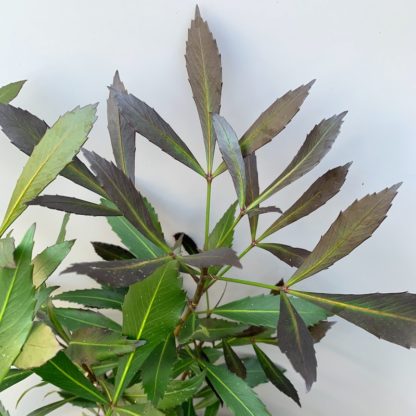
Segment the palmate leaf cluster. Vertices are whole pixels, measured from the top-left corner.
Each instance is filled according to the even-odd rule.
[[[292,90],[277,99],[239,137],[221,114],[222,67],[217,43],[197,8],[186,43],[186,67],[201,126],[206,153],[205,170],[179,135],[153,108],[128,92],[116,72],[107,101],[108,127],[115,162],[108,161],[93,151],[82,150],[88,166],[77,157],[95,121],[96,105],[80,106],[62,116],[51,126],[27,111],[10,104],[23,86],[23,81],[0,87],[0,125],[7,138],[29,157],[18,180],[0,228],[0,392],[35,374],[57,391],[58,399],[33,411],[30,415],[45,415],[69,403],[99,415],[217,415],[224,406],[237,416],[259,416],[271,414],[252,388],[270,381],[281,393],[280,400],[291,399],[300,406],[299,392],[275,361],[279,354],[266,355],[263,344],[278,347],[310,388],[318,376],[314,344],[322,339],[334,322],[327,320],[336,314],[380,338],[408,348],[416,346],[416,295],[405,293],[335,294],[304,292],[291,287],[329,267],[369,238],[383,221],[397,192],[398,184],[355,201],[338,216],[312,250],[280,243],[277,232],[318,209],[338,193],[345,181],[351,163],[340,165],[322,175],[286,210],[264,204],[271,196],[311,171],[330,150],[339,133],[346,112],[326,118],[313,127],[293,159],[264,190],[259,187],[256,154],[287,126],[309,94],[313,81]],[[169,243],[153,206],[135,185],[136,134],[142,136],[200,176],[207,189],[205,221],[201,220],[205,238],[200,247],[191,237],[177,230],[174,244]],[[65,239],[69,214],[105,217],[122,245],[91,242],[99,260],[71,265],[66,271],[86,275],[99,284],[99,288],[68,291],[48,286],[48,280],[69,253],[75,241]],[[55,242],[37,254],[33,253],[34,225],[17,244],[9,227],[30,204],[66,212]],[[242,267],[244,255],[254,249],[264,250],[293,268],[292,276],[276,276],[277,285],[232,277],[232,267]],[[218,281],[257,287],[260,293],[224,304],[205,305],[201,300]],[[216,225],[210,224],[212,186],[226,170],[231,175],[236,195],[230,195],[230,205]],[[96,194],[96,200],[88,201],[65,195],[39,195],[59,174]],[[238,255],[233,251],[234,230],[245,216],[249,223],[247,248]],[[259,216],[265,214],[274,219],[260,235],[257,230]],[[182,286],[184,278],[194,282],[194,289],[187,293]],[[223,161],[214,168],[216,145]],[[105,312],[111,309],[120,319],[110,319]],[[8,414],[0,404],[0,414]]]

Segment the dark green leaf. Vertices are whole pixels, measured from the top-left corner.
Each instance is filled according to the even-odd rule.
[[[23,81],[19,81],[8,84],[4,86],[0,87],[0,103],[5,104],[7,104],[11,101],[18,95],[21,89],[26,81],[22,80]]]
[[[301,374],[305,381],[308,391],[311,386],[316,380],[316,374],[317,364],[313,342],[312,338],[305,323],[300,316],[285,293],[280,291],[280,314],[277,328],[278,338],[278,345],[281,350],[289,359],[294,369]]]
[[[224,357],[227,366],[230,371],[235,374],[240,378],[245,379],[247,375],[247,372],[243,362],[242,361],[225,339],[222,342]]]
[[[250,205],[259,195],[259,185],[257,165],[257,159],[254,152],[244,158],[246,181],[247,181],[246,198],[246,206]],[[258,223],[258,214],[253,215],[249,215],[249,219],[250,229],[252,241],[254,241],[256,236],[257,229]],[[258,204],[257,206],[254,208],[258,208]]]
[[[212,384],[216,391],[229,409],[237,416],[265,416],[270,414],[266,409],[263,403],[259,400],[257,396],[244,381],[227,370],[201,361],[201,365],[206,369],[208,379]]]
[[[74,264],[65,270],[64,273],[74,272],[80,274],[84,274],[89,276],[98,282],[98,283],[108,285],[112,287],[126,287],[141,280],[142,280],[163,264],[169,262],[172,258],[169,256],[148,260],[139,260],[135,259],[131,260],[100,261],[96,262]]]
[[[178,259],[191,266],[198,267],[207,267],[217,265],[230,265],[241,268],[241,264],[234,250],[226,247],[222,247],[187,256],[177,256]]]
[[[225,119],[217,114],[213,114],[212,117],[213,125],[218,145],[225,163],[231,175],[237,195],[239,204],[241,208],[244,208],[246,200],[246,181],[245,168],[243,158],[236,133]]]
[[[170,126],[169,124],[165,122],[155,110],[131,94],[113,90],[115,99],[119,108],[121,114],[127,121],[135,131],[157,146],[162,150],[171,156],[201,175],[205,176],[204,171],[189,149]]]
[[[27,204],[30,205],[38,205],[52,209],[80,215],[93,216],[119,216],[121,215],[120,211],[87,201],[75,198],[58,195],[43,195],[35,198]]]
[[[142,195],[137,190],[129,178],[118,168],[113,163],[106,160],[93,152],[83,151],[104,190],[106,191],[112,201],[126,218],[142,233],[157,245],[163,244],[163,235],[161,235],[160,230],[155,227],[152,217]]]
[[[104,397],[84,376],[81,372],[63,352],[60,352],[51,360],[43,366],[34,370],[34,372],[44,380],[64,390],[82,398],[96,402],[106,403],[106,399]]]
[[[36,226],[32,226],[27,232],[19,245],[16,249],[14,255],[16,266],[14,269],[0,269],[0,375],[0,381],[6,376],[12,364],[19,353],[31,329],[36,300],[32,280],[32,269],[31,261],[33,246],[33,239]]]
[[[213,341],[234,336],[238,334],[247,329],[247,325],[244,325],[229,321],[221,319],[209,318],[204,318],[199,320],[199,326],[192,336],[193,339],[204,341]]]
[[[75,303],[87,306],[87,307],[96,308],[121,309],[124,297],[123,295],[112,290],[100,289],[80,289],[61,293],[55,296],[54,299],[66,301]]]
[[[271,383],[278,389],[292,399],[300,406],[299,396],[296,390],[293,385],[288,378],[286,378],[284,374],[256,344],[253,344],[253,347],[256,353],[258,360],[262,367],[264,372],[267,376]]]
[[[197,416],[193,403],[194,402],[190,399],[185,403],[182,404],[182,411],[181,415],[186,416]]]
[[[208,172],[211,172],[212,163],[214,155],[215,145],[215,135],[213,131],[211,116],[212,113],[219,113],[221,100],[222,78],[221,59],[216,42],[206,22],[201,17],[198,6],[196,6],[195,17],[188,32],[188,39],[186,45],[186,65],[189,79],[200,120],[203,133],[207,158]]]
[[[257,358],[252,356],[243,359],[243,362],[246,368],[247,372],[247,376],[245,382],[252,388],[257,386],[260,384],[268,383],[268,379],[263,370]],[[278,368],[283,372],[286,370]]]
[[[148,398],[154,405],[158,404],[159,400],[163,398],[167,388],[173,365],[177,358],[175,341],[173,335],[169,334],[164,341],[157,346],[151,353],[149,357],[145,362],[142,368],[142,374],[143,386]]]
[[[10,237],[8,237],[0,239],[0,268],[15,268],[16,266],[14,258],[14,254],[15,246],[14,239]]]
[[[300,198],[287,210],[263,233],[262,238],[272,234],[282,228],[308,215],[326,203],[331,198],[338,193],[345,181],[346,176],[351,163],[330,170],[316,180]]]
[[[55,308],[54,310],[59,321],[67,328],[72,331],[85,327],[95,327],[100,328],[109,329],[120,332],[120,325],[111,319],[100,313],[88,310],[71,308]]]
[[[0,392],[3,391],[16,384],[30,376],[33,373],[29,370],[11,369],[10,369],[8,373],[4,378],[0,384]]]
[[[235,214],[237,203],[236,201],[228,208],[209,235],[208,244],[208,249],[214,249],[220,247],[231,247],[233,240],[233,232],[230,233],[229,231],[234,223],[235,219]]]
[[[339,133],[346,111],[340,114],[324,120],[314,127],[307,137],[304,143],[294,158],[280,176],[267,187],[256,200],[256,204],[262,202],[281,189],[303,176],[315,167],[328,152],[331,148],[335,140]]]
[[[207,407],[205,411],[204,416],[215,416],[217,415],[220,408],[220,403],[218,400],[217,402]]]
[[[300,248],[292,247],[287,245],[274,243],[258,243],[257,246],[269,252],[290,266],[295,267],[300,267],[304,261],[306,257],[310,254],[310,251]]]
[[[120,113],[118,108],[116,99],[114,97],[114,91],[128,93],[120,79],[118,71],[116,71],[110,90],[109,97],[107,101],[107,112],[108,126],[113,152],[116,164],[132,181],[134,184],[135,178],[135,153],[136,149],[135,142],[135,130],[129,125],[125,119]]]
[[[400,185],[398,184],[384,190],[380,192],[365,196],[362,200],[357,200],[344,211],[340,213],[338,217],[328,230],[322,237],[311,253],[288,281],[286,285],[291,285],[319,272],[329,267],[337,261],[346,256],[367,239],[368,239],[386,217],[388,211]]]
[[[119,416],[127,415],[128,416],[163,416],[164,414],[155,408],[149,403],[145,404],[143,404],[121,407],[123,408],[117,407],[115,408],[116,414]]]
[[[45,122],[28,112],[19,108],[16,108],[10,105],[0,105],[0,125],[3,131],[13,144],[24,153],[29,156],[32,154],[34,148],[46,133],[48,126]],[[103,191],[93,175],[81,160],[76,157],[61,171],[61,175],[78,184],[100,195],[104,195]]]
[[[29,413],[28,416],[44,416],[48,414],[49,414],[55,410],[60,408],[75,399],[73,398],[71,399],[65,399],[57,401],[41,407]]]
[[[103,259],[107,261],[120,260],[133,259],[134,255],[127,250],[122,247],[116,245],[99,242],[91,242],[97,255]]]
[[[364,329],[377,337],[402,346],[407,348],[416,347],[416,295],[407,292],[401,293],[380,293],[351,295],[314,293],[293,291],[291,289],[290,292],[329,311]]]

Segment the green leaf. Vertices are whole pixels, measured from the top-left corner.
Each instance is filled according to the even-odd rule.
[[[57,244],[64,242],[66,237],[66,229],[70,218],[70,214],[69,213],[65,213],[63,218],[59,233],[57,238],[56,243]]]
[[[87,139],[88,134],[92,127],[96,117],[96,105],[90,105],[82,108],[77,108],[61,117],[45,134],[33,151],[22,172],[17,182],[4,218],[0,231],[0,236],[26,208],[26,204],[40,193],[49,183],[53,181],[62,170],[73,158],[79,151],[81,147]]]
[[[283,354],[287,356],[295,370],[300,373],[305,380],[308,391],[311,386],[316,380],[317,363],[315,353],[313,339],[305,323],[300,316],[285,293],[280,291],[280,314],[277,328],[278,340],[278,345]]]
[[[8,84],[4,86],[0,87],[0,103],[5,104],[7,104],[11,101],[18,95],[21,89],[26,81],[22,80],[23,81],[19,81]]]
[[[206,369],[207,377],[227,407],[237,416],[261,416],[270,415],[263,403],[259,400],[257,396],[243,380],[223,368],[209,364],[204,362],[200,362],[202,366]]]
[[[147,139],[169,155],[201,175],[205,176],[204,171],[192,153],[184,142],[179,137],[169,124],[165,122],[155,110],[142,101],[137,98],[133,95],[113,90],[115,99],[119,108],[121,114],[134,129],[138,133]]]
[[[145,260],[140,260],[136,259],[128,260],[103,261],[75,264],[66,269],[64,273],[76,272],[75,273],[88,275],[99,283],[113,287],[126,287],[144,279],[162,265],[171,262],[172,258],[171,256],[165,256],[160,258]]]
[[[292,383],[290,381],[283,373],[270,359],[256,344],[253,344],[253,347],[259,362],[261,365],[265,374],[272,384],[278,389],[296,402],[300,407],[300,403],[298,394]]]
[[[10,416],[10,415],[3,406],[1,402],[0,403],[0,416]]]
[[[239,142],[244,157],[254,152],[269,142],[284,129],[296,114],[307,96],[314,81],[302,86],[288,92],[278,99],[268,107],[250,127],[241,138]],[[216,171],[215,176],[226,170],[223,162]]]
[[[231,247],[232,245],[234,232],[228,233],[234,223],[235,219],[235,214],[237,203],[238,202],[234,202],[226,211],[210,233],[208,241],[208,249],[214,249],[220,247]]]
[[[120,260],[133,259],[134,255],[124,248],[120,246],[115,245],[101,242],[91,242],[97,255],[103,259],[107,261]]]
[[[143,197],[137,190],[129,178],[118,168],[112,163],[101,157],[95,153],[84,150],[85,155],[103,188],[107,193],[112,201],[127,220],[156,245],[167,248],[159,228],[154,225],[154,213],[151,213]]]
[[[106,403],[106,399],[104,397],[82,373],[63,352],[59,352],[55,357],[43,366],[34,370],[34,372],[44,380],[62,389],[79,397],[101,403]]]
[[[186,45],[186,65],[190,84],[202,127],[207,158],[208,172],[212,172],[211,171],[215,147],[215,135],[213,131],[211,116],[212,113],[219,113],[221,101],[222,78],[221,59],[217,44],[208,26],[207,22],[202,19],[197,5],[195,13],[195,17],[188,32],[188,39]]]
[[[328,171],[314,182],[302,196],[288,209],[263,233],[261,239],[272,234],[288,225],[297,221],[313,212],[323,205],[334,196],[338,193],[345,181],[346,176],[351,163],[332,169]]]
[[[377,337],[408,348],[416,347],[416,295],[407,292],[401,293],[379,293],[354,295],[332,294],[301,292],[290,290],[292,294],[313,303],[326,310],[339,316],[369,332]]]
[[[331,266],[333,264],[350,253],[358,246],[371,236],[385,218],[388,211],[400,185],[401,184],[397,184],[380,192],[365,196],[362,200],[357,200],[344,211],[340,213],[338,217],[328,230],[322,237],[311,253],[292,276],[287,283],[288,287]]]
[[[84,364],[90,365],[132,352],[136,349],[136,341],[128,340],[119,333],[107,329],[90,327],[85,327],[77,330],[72,334],[66,353],[73,361],[81,365]]]
[[[71,302],[83,305],[92,308],[117,309],[121,310],[122,305],[124,297],[123,295],[112,290],[102,289],[80,289],[61,293],[55,296],[54,299],[59,300]]]
[[[120,211],[94,203],[87,201],[75,198],[58,195],[43,195],[35,198],[27,204],[30,205],[37,205],[60,211],[62,211],[79,215],[94,216],[121,216]]]
[[[257,386],[260,384],[268,383],[268,379],[263,370],[257,358],[252,356],[244,359],[243,358],[243,362],[246,368],[247,372],[247,376],[245,382],[252,388]],[[279,368],[280,371],[284,372],[286,370]]]
[[[163,416],[163,413],[156,409],[149,403],[147,404],[142,404],[138,405],[126,406],[122,408],[116,407],[115,409],[117,413],[117,415],[121,416],[125,415],[138,416]]]
[[[233,129],[225,119],[217,114],[213,114],[212,117],[213,125],[219,148],[225,163],[231,175],[237,195],[239,206],[244,209],[246,198],[246,179],[244,162],[237,136]]]
[[[280,309],[279,297],[272,295],[259,295],[257,296],[243,298],[215,308],[212,313],[218,315],[247,324],[264,326],[270,328],[276,328],[279,317]],[[291,302],[308,327],[324,319],[328,316],[328,312],[321,308],[311,304],[312,303],[304,301],[298,302],[302,299],[291,298]]]
[[[192,400],[188,400],[188,401],[182,404],[181,411],[182,409],[181,415],[186,416],[197,416],[193,405],[193,401]]]
[[[46,281],[58,267],[70,252],[75,241],[74,239],[69,241],[65,241],[46,248],[33,259],[33,282],[35,287],[38,287]]]
[[[14,254],[15,246],[14,239],[10,237],[8,237],[0,239],[0,268],[15,268],[16,266],[14,258]]]
[[[205,411],[204,416],[216,416],[218,413],[220,407],[220,403],[218,400],[217,402],[207,407]]]
[[[19,108],[16,108],[11,105],[4,105],[0,104],[0,125],[3,131],[13,144],[24,153],[30,157],[35,147],[40,141],[45,134],[49,127],[45,122],[32,114]],[[86,166],[79,158],[74,157],[70,163],[60,172],[61,175],[74,182],[100,195],[106,195],[103,191],[93,175]]]
[[[74,400],[76,398],[68,398],[70,399],[65,399],[54,402],[41,407],[35,410],[28,414],[28,416],[44,416],[49,414],[55,410],[60,408],[66,404]]]
[[[144,280],[131,286],[125,298],[123,306],[123,333],[136,340],[145,339],[149,345],[159,344],[162,339],[175,328],[181,313],[185,305],[185,295],[181,288],[181,283],[178,274],[178,264],[175,262],[170,262],[160,267]],[[126,379],[132,375],[130,371],[133,366],[134,354],[130,354],[117,375],[114,398],[118,399],[124,388]],[[136,351],[140,353],[140,348]]]
[[[107,109],[108,129],[111,141],[111,143],[116,164],[134,183],[135,179],[135,154],[136,150],[135,141],[135,131],[127,122],[125,118],[121,115],[117,105],[117,101],[114,97],[114,91],[127,92],[124,85],[120,79],[118,71],[117,70],[114,76],[113,83],[110,88],[109,97],[107,101]]]
[[[209,318],[204,318],[199,320],[199,326],[195,332],[193,333],[192,338],[202,341],[215,341],[234,336],[243,332],[248,326],[229,321],[221,319]]]
[[[177,358],[175,341],[173,335],[169,334],[164,341],[157,346],[152,352],[149,357],[145,362],[142,368],[142,375],[143,385],[148,398],[154,405],[158,404],[159,400],[163,398],[168,385],[173,365]]]
[[[0,377],[0,381],[5,377],[15,359],[19,353],[31,329],[36,300],[35,293],[32,282],[32,269],[31,261],[33,246],[33,239],[36,226],[32,226],[27,232],[19,245],[15,250],[14,257],[16,265],[16,269],[0,269]]]
[[[243,362],[242,361],[225,339],[222,342],[222,344],[225,362],[229,370],[240,378],[245,379],[247,375],[247,372]]]
[[[20,353],[13,364],[18,368],[23,369],[30,369],[42,366],[44,364],[58,353],[60,346],[54,334],[49,326],[41,322],[35,322],[27,339]]]
[[[111,319],[97,312],[92,311],[83,309],[67,308],[54,308],[56,315],[60,322],[71,331],[74,331],[81,328],[86,327],[93,327],[100,328],[109,329],[120,332],[120,325]]]
[[[284,171],[280,175],[277,179],[272,182],[250,206],[251,207],[265,200],[278,191],[290,184],[304,175],[314,168],[328,152],[331,148],[335,140],[339,133],[346,111],[340,114],[324,120],[314,127],[311,132],[307,135],[306,139],[299,151]]]
[[[290,266],[295,267],[300,267],[306,258],[310,253],[309,251],[301,248],[292,247],[287,245],[274,243],[258,243],[257,246],[269,252]]]
[[[247,179],[246,200],[246,205],[250,205],[259,195],[259,185],[257,165],[257,159],[254,152],[244,158],[246,181]],[[251,238],[253,242],[256,237],[257,228],[258,224],[258,213],[253,215],[249,215],[249,219]],[[257,206],[254,208],[258,208],[258,204]]]
[[[27,370],[14,369],[10,369],[8,373],[4,378],[0,384],[0,392],[3,391],[16,384],[30,376],[32,373],[31,371]]]

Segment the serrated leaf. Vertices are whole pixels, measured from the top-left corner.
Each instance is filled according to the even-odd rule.
[[[160,267],[144,280],[131,286],[125,298],[123,306],[123,333],[133,339],[138,340],[145,339],[149,345],[155,345],[175,328],[181,313],[185,305],[185,295],[181,288],[181,284],[178,274],[178,264],[175,262],[170,262]],[[134,368],[134,354],[130,354],[123,364],[119,371],[116,381],[114,399],[118,399],[126,386],[126,380],[130,377],[138,370]]]
[[[91,129],[96,118],[96,105],[91,105],[81,108],[77,108],[61,117],[58,120],[45,134],[33,151],[22,172],[17,182],[10,201],[2,224],[0,228],[0,236],[26,208],[26,204],[39,194],[49,183],[53,181],[56,177],[73,158],[79,151],[81,147],[87,139],[88,134]]]
[[[314,80],[305,85],[302,85],[293,91],[291,90],[278,99],[268,107],[250,127],[241,138],[239,142],[243,156],[245,157],[254,152],[269,142],[284,129],[296,114],[307,96]],[[215,173],[218,174],[226,170],[225,165],[221,164]]]
[[[59,300],[71,302],[87,306],[87,307],[94,308],[117,309],[121,310],[122,305],[124,297],[123,295],[112,290],[102,289],[80,289],[61,293],[55,296],[54,299]]]
[[[278,297],[271,295],[261,295],[257,296],[243,298],[220,306],[214,309],[212,313],[218,315],[247,324],[264,326],[270,328],[276,328],[279,317],[280,309],[280,303]],[[328,314],[325,310],[305,301],[299,302],[300,299],[291,298],[291,302],[308,327],[322,320],[326,319]]]
[[[340,213],[338,217],[328,230],[321,238],[316,246],[302,264],[292,276],[286,284],[290,286],[329,267],[337,261],[346,256],[367,239],[368,239],[386,217],[388,211],[400,185],[398,184],[384,190],[380,192],[365,196],[362,200],[357,200],[344,211]]]
[[[179,260],[191,266],[198,267],[206,267],[218,265],[231,265],[235,267],[242,268],[241,264],[234,250],[231,249],[231,248],[223,247],[218,248],[202,252],[193,255],[183,256],[177,256],[178,260]]]
[[[314,182],[302,196],[288,209],[262,234],[262,239],[291,224],[308,215],[318,209],[334,196],[338,193],[345,181],[346,176],[351,163],[332,169],[328,171]]]
[[[237,203],[238,202],[234,202],[225,212],[214,228],[211,232],[209,236],[208,243],[208,249],[214,249],[220,247],[231,247],[233,240],[233,232],[229,233],[229,231],[233,224],[235,220],[235,214]]]
[[[240,378],[245,379],[247,375],[247,371],[242,360],[239,357],[225,339],[222,342],[222,344],[225,362],[229,370]]]
[[[0,239],[0,268],[15,268],[16,264],[15,265],[14,254],[15,246],[14,239],[10,237],[8,237]]]
[[[69,241],[65,241],[46,248],[34,258],[32,262],[33,266],[33,282],[35,287],[38,287],[46,281],[58,267],[70,252],[75,241],[74,239]]]
[[[258,243],[257,246],[269,252],[290,266],[295,267],[299,267],[303,263],[305,259],[311,252],[302,248],[292,247],[284,244],[270,243]]]
[[[254,152],[245,157],[244,160],[246,180],[246,206],[250,205],[259,195],[259,185],[257,165],[257,159]],[[253,242],[255,240],[258,223],[258,214],[253,215],[249,215],[249,219],[251,238]],[[258,206],[254,207],[257,208]]]
[[[155,110],[131,94],[124,93],[119,91],[114,91],[114,96],[121,114],[136,132],[144,137],[174,158],[201,175],[205,176],[204,171],[188,147],[179,137],[169,124],[165,122]]]
[[[314,341],[314,343],[318,343],[319,342],[325,337],[327,333],[332,327],[335,323],[335,322],[323,320],[312,326],[310,328],[309,326],[309,331]]]
[[[204,318],[199,320],[199,326],[196,331],[192,335],[192,339],[195,339],[203,341],[215,341],[234,336],[238,334],[247,329],[247,325],[243,325],[238,323],[225,320],[221,319],[211,318]]]
[[[301,292],[289,290],[294,295],[313,303],[326,310],[341,317],[354,324],[364,329],[377,337],[408,348],[416,347],[416,295],[407,292],[399,293],[379,293],[352,295]]]
[[[172,334],[168,334],[164,341],[157,346],[152,352],[142,367],[142,379],[144,388],[148,398],[154,405],[158,404],[159,400],[163,398],[168,385],[173,365],[177,358],[175,341]]]
[[[286,168],[260,195],[251,205],[255,205],[265,200],[278,191],[290,184],[304,175],[314,168],[328,152],[331,148],[335,140],[339,133],[346,111],[329,119],[325,119],[315,126],[307,136],[305,141],[296,155]]]
[[[117,165],[132,181],[134,183],[135,179],[135,153],[136,149],[135,142],[135,131],[127,122],[120,112],[118,108],[116,99],[114,97],[114,91],[128,93],[120,79],[118,71],[116,71],[110,88],[109,97],[107,101],[107,109],[108,129],[110,136],[114,157]]]
[[[142,195],[137,190],[129,178],[118,168],[113,163],[106,160],[95,153],[84,150],[85,155],[104,190],[106,191],[110,198],[127,220],[149,239],[157,245],[166,245],[163,241],[163,236],[154,224],[152,217]]]
[[[298,394],[292,383],[290,381],[283,373],[270,359],[256,344],[253,344],[253,347],[259,362],[263,369],[263,370],[267,377],[274,386],[286,395],[292,399],[300,406],[300,403]]]
[[[136,259],[128,260],[103,261],[75,264],[66,269],[63,273],[67,273],[74,272],[78,274],[85,274],[97,281],[98,283],[107,285],[113,287],[126,287],[144,279],[148,276],[163,264],[170,262],[173,258],[169,256],[168,256],[147,260],[140,260]]]
[[[188,39],[186,45],[186,65],[190,84],[202,127],[207,158],[208,172],[211,172],[211,170],[215,147],[215,135],[213,131],[211,116],[212,113],[219,113],[221,100],[222,78],[221,59],[217,44],[206,22],[201,17],[198,6],[196,6],[195,17],[188,32]]]
[[[71,331],[74,331],[81,328],[86,327],[94,327],[106,329],[111,329],[111,330],[120,332],[121,329],[119,324],[102,314],[94,311],[82,309],[70,308],[54,308],[57,317],[61,323]]]
[[[37,205],[60,211],[79,215],[94,216],[121,216],[122,214],[118,210],[106,207],[92,202],[70,197],[58,195],[43,195],[35,198],[27,204],[30,205]]]
[[[3,391],[16,384],[30,376],[32,373],[31,371],[27,370],[14,369],[10,369],[8,373],[3,379],[0,384],[0,392]]]
[[[43,366],[34,370],[34,372],[44,380],[62,389],[79,397],[101,403],[106,403],[106,399],[81,372],[63,352],[59,352],[53,359],[49,361]]]
[[[246,179],[244,162],[237,136],[233,129],[225,119],[217,114],[212,114],[212,120],[215,133],[219,148],[221,152],[224,161],[231,175],[238,199],[239,207],[244,208],[246,200]]]
[[[33,317],[36,301],[34,288],[32,282],[32,269],[31,261],[33,246],[33,239],[36,226],[32,226],[26,233],[22,241],[15,250],[14,255],[16,266],[14,269],[0,269],[0,378],[0,382],[6,376],[12,364],[19,353],[31,329]]]
[[[113,359],[118,356],[124,355],[130,353],[136,349],[136,341],[128,340],[118,332],[114,332],[108,329],[89,327],[85,327],[74,331],[71,337],[66,353],[73,361],[81,365],[84,364],[90,365],[98,363],[102,361]]]
[[[283,354],[287,356],[295,370],[301,374],[305,381],[307,390],[309,390],[311,386],[316,380],[317,363],[315,353],[313,340],[306,325],[285,293],[280,291],[280,313],[277,327],[278,341],[278,345]]]
[[[5,104],[7,104],[11,101],[18,95],[21,89],[26,81],[22,80],[23,81],[19,81],[8,84],[4,86],[0,87],[0,103]]]
[[[39,142],[45,134],[49,127],[45,122],[32,114],[20,108],[13,107],[12,105],[4,105],[0,104],[0,125],[5,134],[16,147],[28,156],[32,154],[34,148]],[[74,182],[100,195],[104,195],[103,191],[93,175],[86,166],[79,158],[74,157],[70,163],[60,172],[61,175]]]
[[[229,409],[237,416],[261,416],[270,415],[263,403],[259,400],[257,396],[243,380],[223,368],[203,362],[201,362],[202,367],[206,369],[207,376],[216,391]]]

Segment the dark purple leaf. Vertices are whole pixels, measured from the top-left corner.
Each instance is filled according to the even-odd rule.
[[[91,242],[97,255],[107,261],[122,260],[133,259],[134,255],[130,252],[124,248],[116,245],[99,242]]]
[[[247,372],[243,362],[242,361],[235,352],[225,339],[222,342],[224,357],[227,366],[230,371],[235,374],[240,378],[245,379],[247,375]]]
[[[221,248],[214,249],[196,254],[187,256],[179,257],[178,255],[178,259],[189,265],[196,267],[206,267],[218,265],[229,265],[240,268],[242,267],[240,262],[234,250],[230,248],[221,247]]]
[[[263,249],[268,251],[275,256],[290,266],[295,267],[299,267],[303,263],[305,259],[310,253],[310,251],[300,248],[292,247],[287,245],[274,243],[260,243],[256,245]]]

